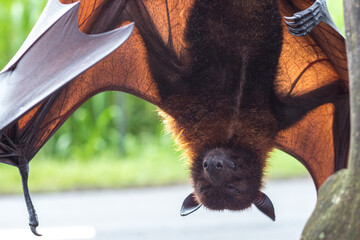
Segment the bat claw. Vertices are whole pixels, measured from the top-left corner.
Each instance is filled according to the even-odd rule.
[[[289,31],[293,32],[297,32],[297,33],[303,30],[300,29],[295,27],[292,27],[288,26],[289,30]]]
[[[38,233],[36,227],[38,226],[34,226],[30,225],[30,228],[33,234],[37,236],[42,236],[42,235]]]
[[[307,35],[307,32],[302,32],[298,33],[296,32],[292,32],[289,28],[289,32],[293,35],[298,37]]]
[[[340,34],[342,37],[343,35],[342,34],[333,21],[327,8],[325,0],[316,0],[314,4],[307,9],[304,10],[296,13],[291,17],[283,17],[287,20],[289,20],[293,22],[291,23],[286,22],[287,26],[292,26],[297,25],[295,26],[300,27],[301,25],[305,25],[306,26],[302,29],[306,28],[306,33],[302,35],[305,35],[313,30],[321,21],[327,24]],[[292,33],[293,35],[298,36],[296,35]]]
[[[298,18],[299,17],[296,17],[295,15],[290,17],[285,16],[283,17],[287,20],[294,20]]]
[[[298,25],[294,22],[284,21],[288,26],[296,26]]]
[[[298,16],[300,18],[295,18],[297,19],[291,22],[287,21],[284,21],[287,25],[291,34],[297,36],[304,36],[311,32],[318,24],[319,23],[322,16],[322,10],[321,12],[319,7],[315,7],[307,11],[303,10],[305,11],[299,12],[294,14],[294,16]]]

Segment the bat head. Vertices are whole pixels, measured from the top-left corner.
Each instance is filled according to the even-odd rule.
[[[188,196],[183,205],[182,212],[186,215],[198,209],[201,204],[208,208],[214,210],[222,210],[226,209],[233,210],[242,210],[248,208],[253,204],[272,219],[275,219],[274,210],[271,201],[265,194],[260,191],[263,166],[260,160],[255,157],[257,156],[249,151],[240,149],[220,148],[215,148],[207,151],[196,159],[192,164],[191,173],[195,192]]]
[[[192,178],[197,199],[206,207],[213,210],[221,210],[225,209],[234,210],[242,210],[251,206],[252,203],[257,196],[261,186],[262,170],[262,166],[253,154],[244,150],[240,150],[220,148],[215,148],[206,152],[194,162],[192,170]]]

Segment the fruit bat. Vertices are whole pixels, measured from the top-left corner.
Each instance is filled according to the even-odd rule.
[[[165,124],[190,162],[191,176],[194,191],[184,201],[180,214],[187,215],[202,206],[215,210],[241,210],[254,205],[274,221],[275,215],[271,200],[261,191],[263,174],[269,152],[274,148],[287,152],[304,164],[312,176],[317,188],[335,171],[346,167],[349,139],[348,75],[344,39],[333,26],[323,1],[299,0],[189,0],[185,1],[173,0],[152,1],[148,0],[85,0],[75,7],[70,0],[62,0],[63,5],[54,0],[50,0],[34,29],[19,51],[0,74],[0,161],[18,167],[22,176],[25,197],[30,217],[30,226],[35,235],[38,221],[30,199],[27,183],[28,165],[31,159],[54,133],[79,106],[92,96],[102,91],[117,90],[135,95],[157,106]],[[134,32],[129,36],[133,27],[130,23],[135,23]],[[286,22],[281,17],[287,15]]]

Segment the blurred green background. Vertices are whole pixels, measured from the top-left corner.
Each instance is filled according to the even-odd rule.
[[[188,172],[185,160],[180,157],[181,153],[176,151],[176,147],[169,136],[165,134],[154,106],[131,95],[115,92],[107,92],[95,96],[78,109],[50,140],[32,161],[30,165],[30,191],[49,191],[103,188],[137,187],[184,183],[188,182]],[[0,68],[4,67],[18,49],[30,31],[46,3],[46,0],[0,0]],[[305,176],[307,173],[303,166],[291,157],[279,151],[274,151],[270,157],[266,177],[277,178]],[[16,168],[0,163],[0,193],[16,193],[21,191],[20,177]],[[327,1],[333,17],[343,32],[343,20],[342,1],[338,0]]]

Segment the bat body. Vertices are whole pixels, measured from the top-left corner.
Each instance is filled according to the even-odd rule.
[[[346,166],[349,132],[347,77],[347,67],[343,38],[329,26],[320,24],[309,36],[298,38],[289,34],[281,20],[281,16],[289,16],[312,5],[314,1],[266,0],[213,0],[165,1],[119,0],[96,1],[82,1],[78,24],[84,32],[96,34],[106,32],[130,22],[136,22],[135,32],[123,46],[93,67],[41,100],[37,100],[33,107],[28,107],[16,116],[5,111],[9,116],[0,125],[0,155],[0,161],[17,166],[25,166],[47,140],[79,105],[95,94],[107,90],[118,90],[136,95],[158,106],[166,125],[189,160],[194,191],[184,201],[181,214],[186,215],[198,209],[201,205],[214,210],[242,210],[253,204],[270,218],[275,219],[274,208],[269,198],[261,191],[263,174],[269,152],[276,147],[288,152],[305,164],[318,187],[333,172]],[[35,94],[31,91],[27,96],[33,98]],[[25,160],[21,165],[17,162],[20,158]],[[27,168],[19,167],[22,172],[27,172]]]
[[[188,48],[188,59],[180,64],[186,68],[179,72],[177,79],[167,79],[169,87],[159,92],[169,109],[164,109],[167,115],[163,114],[171,132],[177,137],[177,142],[184,143],[184,148],[191,162],[191,174],[197,200],[208,208],[218,210],[226,209],[239,210],[249,207],[259,194],[263,169],[268,154],[274,146],[274,140],[280,126],[272,105],[276,102],[273,87],[282,44],[281,18],[275,1],[247,1],[246,7],[242,7],[243,1],[195,1],[187,22],[185,37]],[[154,73],[158,76],[158,70],[154,64]],[[263,22],[269,22],[264,26]],[[262,16],[257,18],[251,16]]]
[[[265,163],[268,154],[275,146],[275,140],[279,132],[292,126],[304,117],[307,112],[323,104],[331,102],[343,97],[346,93],[338,81],[300,96],[293,97],[276,95],[273,87],[276,83],[277,68],[283,43],[281,21],[281,17],[276,1],[206,1],[196,0],[193,5],[186,23],[185,34],[186,47],[183,53],[186,57],[182,59],[174,54],[152,52],[153,47],[150,42],[157,37],[155,32],[148,35],[139,28],[149,54],[148,60],[153,77],[159,88],[159,94],[164,105],[162,114],[169,129],[182,147],[191,163],[191,175],[195,191],[193,195],[198,203],[215,210],[229,209],[234,210],[243,210],[261,198],[267,199],[265,208],[272,209],[271,201],[260,191]],[[163,44],[161,48],[171,53],[171,48]],[[190,207],[191,209],[196,206],[184,206],[184,210]],[[274,219],[274,213],[268,215]],[[135,7],[131,11],[137,11]],[[135,17],[133,21],[138,22]]]

